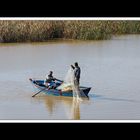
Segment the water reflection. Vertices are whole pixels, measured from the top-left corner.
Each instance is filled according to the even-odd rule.
[[[61,97],[63,96],[58,97],[45,95],[40,95],[42,96],[39,96],[33,99],[37,100],[35,101],[37,102],[41,102],[41,100],[44,104],[45,102],[45,106],[50,115],[56,115],[57,110],[59,112],[58,110],[61,110],[61,112],[64,112],[65,116],[66,114],[67,119],[79,120],[81,119],[80,108],[81,104],[82,104],[89,101],[88,99],[83,99],[83,101],[80,101],[75,98],[69,97]]]
[[[67,118],[70,119],[79,120],[80,118],[80,106],[82,102],[81,102],[75,98],[63,98],[63,103],[65,110],[66,115],[67,113]]]
[[[80,119],[80,103],[82,103],[78,100],[74,98],[72,103],[71,114],[72,114],[71,119],[76,119],[76,120]]]

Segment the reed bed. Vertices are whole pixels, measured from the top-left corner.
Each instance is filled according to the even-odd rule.
[[[140,32],[140,21],[125,21],[127,20],[121,21],[99,21],[101,20],[93,21],[81,21],[77,20],[73,21],[62,21],[64,20],[56,21],[52,21],[40,20],[36,21],[30,20],[18,20],[20,21],[14,20],[7,20],[9,21],[4,20],[0,20],[0,42],[7,42],[5,43],[12,42],[38,42],[47,41],[53,39],[68,39],[89,40],[98,40],[109,39],[113,36],[111,35],[130,34],[139,34]]]

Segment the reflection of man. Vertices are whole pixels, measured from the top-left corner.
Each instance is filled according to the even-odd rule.
[[[72,114],[71,119],[77,120],[80,120],[80,102],[74,99],[73,100],[72,105],[71,116]]]

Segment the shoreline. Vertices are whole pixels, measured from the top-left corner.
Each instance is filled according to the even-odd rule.
[[[94,42],[92,41],[97,42],[111,40],[113,40],[122,36],[126,37],[127,36],[136,36],[140,35],[140,34],[121,34],[119,35],[111,35],[113,36],[109,39],[95,40],[84,40],[70,39],[65,39],[61,38],[57,39],[53,39],[45,41],[34,41],[30,42],[32,41],[18,42],[0,42],[0,48],[2,44],[3,45],[5,46],[9,45],[22,44],[34,44],[32,45],[37,44],[45,44],[49,43],[47,44],[56,43],[79,43],[84,42],[82,43],[90,42]]]

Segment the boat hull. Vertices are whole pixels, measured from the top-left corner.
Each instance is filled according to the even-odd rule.
[[[44,84],[44,80],[34,80],[30,78],[31,79],[29,79],[34,86],[40,91],[42,90],[42,92],[48,95],[59,96],[64,96],[73,97],[73,95],[72,91],[67,92],[65,91],[66,92],[56,89],[47,89]],[[82,97],[88,97],[88,94],[91,89],[91,87],[84,87],[80,86],[80,90],[81,92],[80,93]],[[57,85],[61,85],[63,83],[61,82],[57,82]]]

